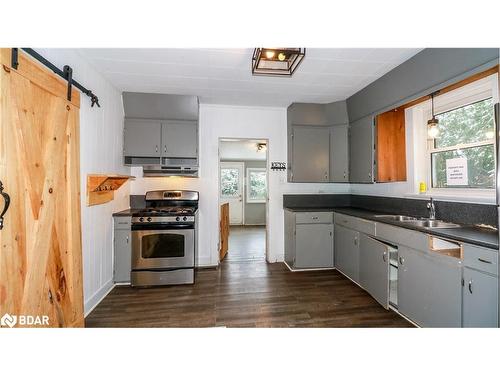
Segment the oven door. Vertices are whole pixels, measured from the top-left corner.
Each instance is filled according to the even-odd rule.
[[[151,269],[186,268],[194,267],[195,231],[193,228],[187,229],[142,229],[132,230],[132,270]]]

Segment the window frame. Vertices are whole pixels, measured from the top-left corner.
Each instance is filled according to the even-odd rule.
[[[426,141],[427,146],[425,159],[426,181],[429,194],[444,195],[461,195],[463,194],[481,196],[488,196],[495,193],[495,186],[491,188],[476,188],[467,186],[461,187],[457,186],[447,187],[433,187],[433,177],[434,173],[432,161],[432,154],[447,151],[456,151],[464,149],[489,145],[494,145],[495,165],[494,171],[496,175],[496,166],[498,162],[496,156],[496,143],[495,138],[488,140],[481,141],[444,147],[435,147],[435,140],[427,138]],[[449,92],[440,96],[435,97],[435,114],[437,115],[448,112],[491,98],[495,104],[495,84],[497,73],[489,76],[455,90]],[[424,112],[425,126],[427,126],[427,120],[432,117],[430,105],[430,100],[427,100]]]
[[[267,202],[268,192],[267,169],[268,168],[262,167],[248,167],[246,170],[247,179],[246,198],[246,202],[251,204],[256,203],[265,203]],[[250,194],[251,192],[250,177],[252,172],[264,172],[265,174],[265,185],[266,183],[265,198],[263,199],[259,199],[251,198]]]

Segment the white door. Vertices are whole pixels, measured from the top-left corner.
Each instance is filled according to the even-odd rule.
[[[243,225],[243,216],[244,172],[244,164],[236,162],[220,162],[220,204],[229,203],[229,220],[231,225]]]

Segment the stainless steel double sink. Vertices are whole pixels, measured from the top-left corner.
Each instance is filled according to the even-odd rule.
[[[400,215],[375,215],[376,218],[381,218],[385,219],[399,222],[403,222],[408,225],[411,225],[416,227],[435,228],[448,229],[461,227],[461,225],[454,223],[445,222],[440,220],[425,218],[417,218],[408,216]]]

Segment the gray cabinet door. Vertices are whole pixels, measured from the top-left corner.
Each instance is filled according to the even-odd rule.
[[[332,126],[330,132],[330,182],[349,182],[349,165],[348,161],[349,159],[348,136],[348,125],[341,125],[337,126]]]
[[[297,268],[320,268],[333,267],[333,224],[297,224],[296,229],[295,264],[293,265]]]
[[[458,259],[439,255],[431,255],[405,247],[401,246],[398,249],[399,262],[398,273],[398,311],[423,327],[461,327],[461,266]]]
[[[297,126],[293,126],[292,159],[292,182],[329,182],[330,136],[330,131],[328,127]]]
[[[335,268],[336,268],[356,282],[359,282],[359,232],[352,230],[336,224],[334,232],[334,250]]]
[[[374,155],[374,122],[372,116],[368,116],[350,124],[349,135],[349,176],[350,182],[357,183],[373,183]]]
[[[124,126],[124,156],[145,157],[160,157],[161,135],[161,124],[159,121],[149,120],[126,119]]]
[[[161,155],[164,157],[187,158],[197,158],[198,140],[198,127],[196,121],[167,121],[162,123],[162,130],[161,134],[162,146]]]
[[[463,294],[463,327],[498,327],[498,315],[497,311],[498,299],[498,278],[494,276],[465,267],[463,270],[464,285],[462,290]]]
[[[121,283],[125,283],[130,282],[131,262],[131,230],[126,230],[120,229],[114,231],[114,282]]]
[[[389,271],[390,267],[389,258],[389,249],[387,245],[364,234],[360,234],[359,247],[359,257],[360,263],[359,275],[360,285],[378,302],[387,309],[389,308]]]

